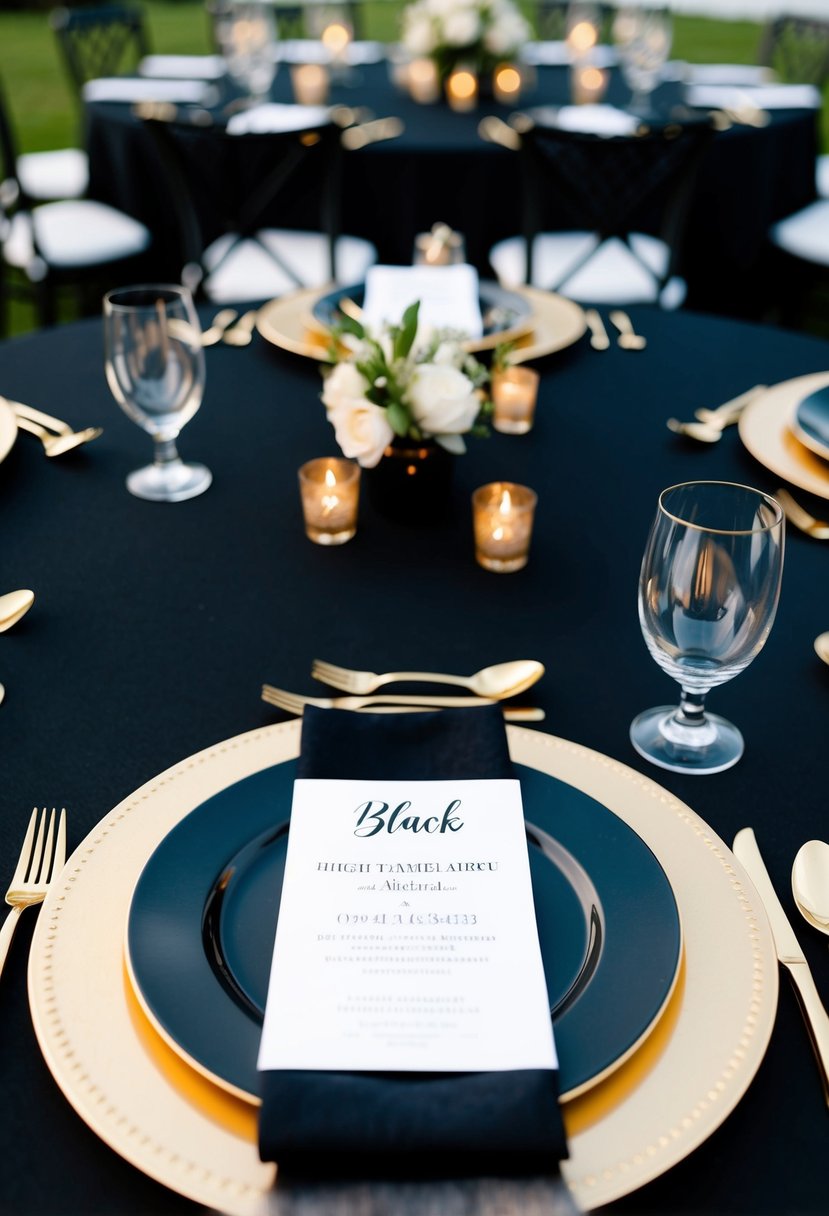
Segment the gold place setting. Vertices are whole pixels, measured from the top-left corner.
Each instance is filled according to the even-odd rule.
[[[78,7],[0,19],[0,272],[0,565],[0,814],[2,1089],[7,1098],[0,1208],[33,1216],[180,1216],[189,1208],[235,1216],[568,1216],[589,1211],[647,1216],[823,1216],[829,1073],[829,847],[825,816],[829,501],[829,353],[819,272],[828,265],[825,159],[829,24],[745,0],[740,19],[716,6],[405,0],[380,5],[212,0],[207,5]]]

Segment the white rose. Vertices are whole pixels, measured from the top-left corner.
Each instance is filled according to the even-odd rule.
[[[403,34],[403,44],[410,53],[416,56],[427,56],[435,49],[436,41],[431,19],[426,13],[419,11],[406,16]]]
[[[478,13],[468,8],[461,8],[445,16],[443,23],[443,39],[447,45],[461,47],[473,44],[480,35],[481,25]]]
[[[415,369],[408,388],[407,399],[416,423],[426,435],[461,434],[470,430],[480,410],[480,404],[472,382],[461,372],[454,367],[431,364],[421,364]]]
[[[388,421],[385,410],[365,399],[345,401],[328,410],[328,417],[334,428],[337,442],[346,457],[356,459],[362,467],[373,468],[378,464],[386,448],[395,435]]]
[[[350,401],[363,399],[369,386],[366,380],[352,363],[344,361],[337,364],[325,379],[322,394],[322,399],[325,405],[330,408],[335,408]]]
[[[507,55],[513,53],[529,39],[530,34],[529,27],[521,14],[516,11],[508,11],[498,18],[485,33],[484,42],[487,49],[494,55]]]

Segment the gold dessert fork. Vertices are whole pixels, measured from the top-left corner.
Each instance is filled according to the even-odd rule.
[[[829,522],[819,520],[811,515],[783,488],[779,488],[774,495],[783,510],[788,521],[801,531],[817,540],[829,540]]]
[[[49,816],[47,829],[47,811],[44,807],[38,820],[38,811],[35,807],[30,819],[17,865],[5,898],[11,909],[0,929],[0,974],[3,967],[17,923],[24,909],[42,902],[48,891],[50,883],[64,867],[66,854],[66,811],[62,809],[55,834],[55,808]]]

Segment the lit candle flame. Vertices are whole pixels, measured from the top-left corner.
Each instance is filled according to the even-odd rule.
[[[502,495],[499,506],[499,511],[502,516],[506,516],[510,514],[512,510],[512,505],[511,496],[509,490],[504,489]]]
[[[323,515],[328,516],[339,504],[339,498],[336,494],[330,493],[325,493],[321,499],[321,504],[323,511]],[[325,484],[330,490],[337,486],[336,477],[332,469],[328,468],[325,473]]]
[[[597,41],[597,33],[595,28],[590,22],[580,21],[573,26],[568,36],[567,41],[573,50],[578,54],[583,54],[593,48]]]
[[[495,78],[495,86],[498,91],[505,95],[519,93],[521,86],[521,77],[519,72],[514,68],[510,66],[498,68]]]
[[[475,76],[470,71],[460,70],[453,73],[450,78],[450,88],[455,97],[461,100],[469,100],[474,96],[477,90],[477,81]]]
[[[325,46],[335,57],[341,55],[348,45],[351,39],[351,30],[341,22],[332,22],[322,31],[321,40]]]

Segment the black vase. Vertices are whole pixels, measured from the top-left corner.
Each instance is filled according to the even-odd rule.
[[[454,464],[454,457],[434,441],[428,440],[419,441],[396,439],[386,449],[378,465],[371,469],[364,470],[363,477],[368,499],[373,509],[391,520],[407,524],[434,523],[445,515],[450,497]]]

